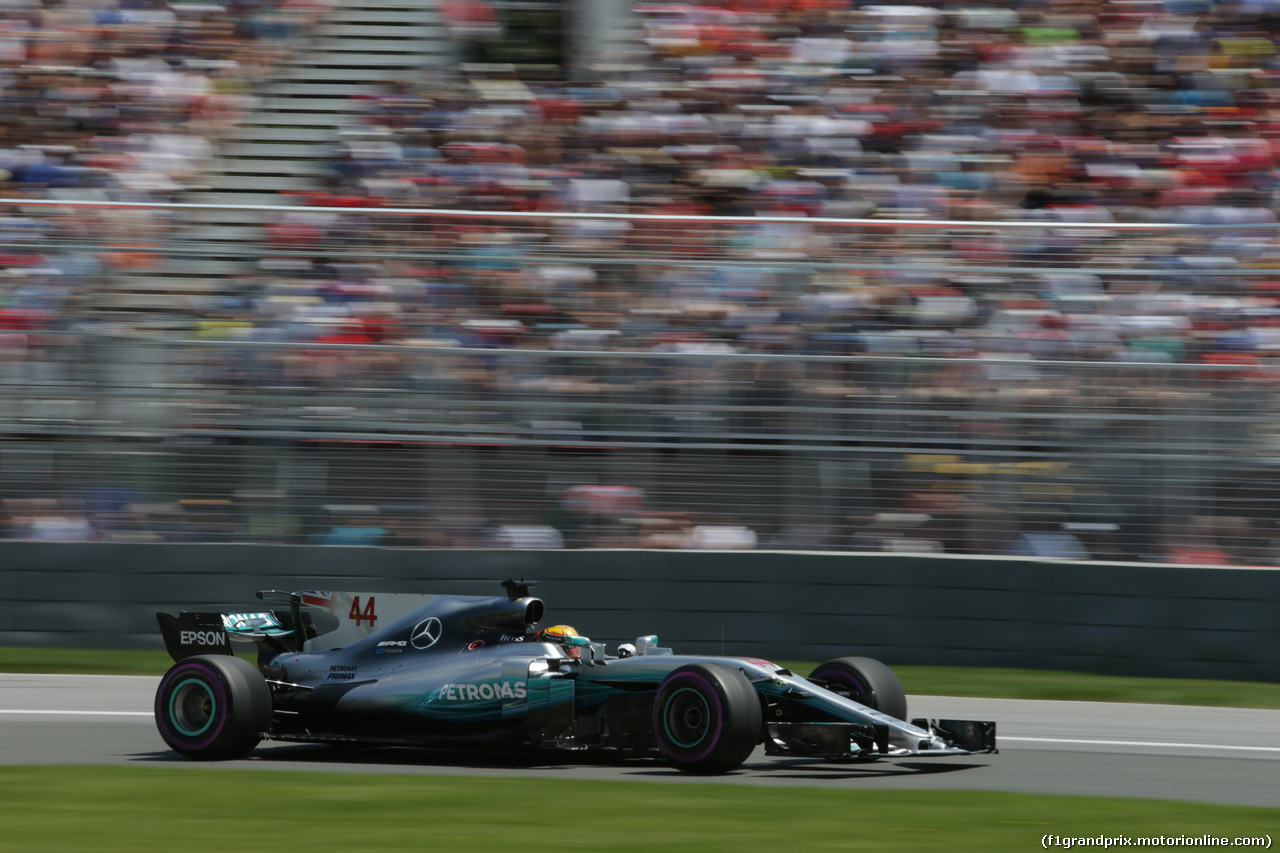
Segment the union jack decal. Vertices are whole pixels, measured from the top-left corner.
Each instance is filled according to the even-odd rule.
[[[311,606],[327,610],[331,612],[335,609],[337,603],[334,591],[310,590],[304,590],[299,593],[302,604]]]

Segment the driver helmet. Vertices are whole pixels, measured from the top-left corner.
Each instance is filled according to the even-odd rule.
[[[564,645],[568,638],[581,636],[573,627],[566,625],[556,625],[543,630],[536,635],[536,639],[543,642],[549,642],[562,646],[569,656],[575,658],[581,658],[581,647]]]

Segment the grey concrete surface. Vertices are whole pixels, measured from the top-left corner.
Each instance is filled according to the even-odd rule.
[[[1000,754],[988,756],[890,761],[855,766],[754,755],[739,771],[714,780],[728,785],[836,787],[853,791],[951,789],[1148,798],[1280,807],[1280,711],[1246,709],[912,696],[910,702],[912,716],[995,719],[999,724]],[[708,781],[686,777],[654,760],[617,761],[607,756],[554,753],[522,756],[400,749],[366,750],[346,753],[324,746],[264,743],[247,759],[210,765],[182,759],[166,748],[152,724],[151,703],[157,677],[0,674],[0,764],[77,764],[186,767],[198,772],[247,767],[321,772],[471,775],[649,781],[668,784]]]

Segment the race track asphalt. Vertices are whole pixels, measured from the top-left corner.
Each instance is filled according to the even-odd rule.
[[[809,760],[767,758],[759,751],[738,771],[715,779],[728,784],[913,790],[951,789],[1148,798],[1280,807],[1280,711],[1247,709],[913,696],[909,701],[912,716],[997,720],[999,755],[886,761],[861,766]],[[185,760],[168,750],[156,732],[150,709],[158,677],[0,674],[0,765],[76,764],[276,769],[352,773],[410,773],[647,781],[672,784],[709,781],[687,777],[654,760],[618,761],[602,754],[542,753],[533,757],[455,751],[384,749],[343,752],[327,746],[267,743],[243,760],[210,765]]]

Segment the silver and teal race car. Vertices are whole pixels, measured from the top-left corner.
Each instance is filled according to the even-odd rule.
[[[996,752],[994,722],[908,719],[905,694],[896,676],[883,663],[864,657],[842,657],[821,664],[806,678],[762,659],[675,654],[649,635],[612,650],[562,625],[539,631],[545,604],[529,593],[534,582],[510,580],[503,597],[302,591],[257,593],[267,609],[252,612],[157,614],[167,649],[176,662],[162,679],[155,697],[155,719],[163,740],[181,755],[208,760],[244,757],[263,740],[378,745],[612,750],[620,756],[659,755],[676,768],[691,773],[722,773],[740,766],[762,743],[766,754],[858,761],[915,756],[948,756]],[[232,653],[232,640],[257,643],[257,666]]]

